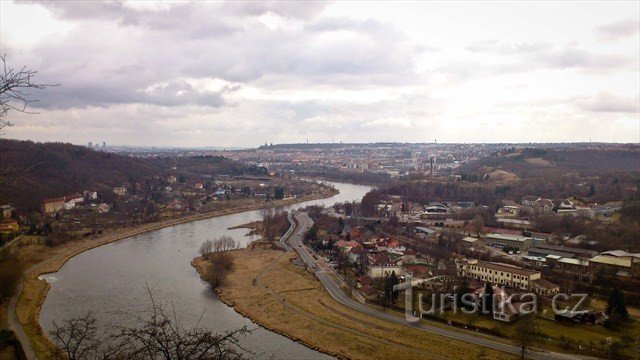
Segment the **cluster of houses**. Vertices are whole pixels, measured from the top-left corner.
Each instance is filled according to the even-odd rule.
[[[44,199],[43,204],[43,210],[46,215],[53,215],[61,211],[70,210],[83,205],[87,202],[90,202],[98,198],[97,192],[93,191],[86,191],[82,194],[77,193],[57,198]],[[109,208],[107,204],[94,204],[99,212],[108,212]]]
[[[515,218],[534,213],[544,214],[555,213],[562,215],[568,214],[570,215],[594,218],[598,217],[605,218],[622,208],[620,203],[610,203],[602,205],[593,203],[589,204],[575,198],[568,198],[554,201],[550,199],[537,196],[524,196],[519,204],[513,201],[506,200],[501,208],[497,210],[496,217],[501,218]]]

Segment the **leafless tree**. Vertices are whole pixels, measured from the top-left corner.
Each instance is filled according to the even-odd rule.
[[[135,325],[123,327],[110,336],[106,338],[108,346],[101,346],[95,319],[89,314],[81,318],[65,321],[64,325],[60,327],[56,325],[51,334],[61,347],[60,357],[73,360],[88,359],[129,359],[133,360],[144,359],[188,360],[195,359],[237,360],[246,358],[251,352],[240,345],[239,338],[252,332],[245,327],[217,334],[200,327],[200,321],[192,328],[187,329],[182,325],[174,307],[168,312],[159,304],[155,302],[149,288],[150,307],[146,315],[136,317],[137,321]]]
[[[6,55],[2,55],[0,58],[3,64],[3,70],[0,74],[0,131],[8,126],[12,126],[11,122],[5,118],[10,110],[14,110],[25,113],[31,113],[27,111],[27,106],[37,100],[31,98],[30,89],[43,89],[53,86],[57,86],[57,84],[38,84],[34,82],[34,78],[37,73],[36,71],[23,67],[18,70],[6,65]]]
[[[57,356],[61,358],[65,357],[71,360],[96,358],[99,345],[97,337],[97,331],[96,320],[89,312],[81,317],[64,321],[63,325],[59,326],[54,322],[54,329],[50,334],[61,346],[61,353]]]
[[[211,240],[207,239],[201,245],[199,250],[201,255],[204,256],[208,255],[209,254],[213,251],[213,243]]]

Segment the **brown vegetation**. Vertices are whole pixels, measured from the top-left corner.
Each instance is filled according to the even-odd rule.
[[[270,244],[266,243],[228,253],[233,257],[243,262],[243,266],[237,266],[228,274],[227,283],[216,290],[222,300],[244,315],[261,325],[313,348],[341,358],[368,359],[374,354],[376,358],[411,359],[423,357],[428,353],[430,358],[437,359],[473,358],[504,359],[510,356],[498,352],[473,346],[367,316],[339,304],[324,291],[318,281],[305,269],[292,263],[296,255],[271,249]],[[273,294],[257,285],[255,278],[262,272],[260,279]],[[199,258],[192,263],[200,270],[203,259]],[[275,266],[268,267],[275,262]]]
[[[213,240],[207,240],[201,245],[200,250],[202,257],[207,262],[203,264],[202,277],[209,285],[213,290],[223,284],[227,273],[233,268],[233,259],[227,252],[238,248],[238,244],[230,236],[221,236],[220,238]]]

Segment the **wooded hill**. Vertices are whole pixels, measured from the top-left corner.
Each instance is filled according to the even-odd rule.
[[[529,149],[500,152],[464,167],[461,172],[477,172],[485,168],[492,168],[512,172],[521,177],[535,176],[546,171],[551,171],[567,173],[579,173],[584,176],[620,173],[640,173],[640,147],[633,145],[624,147],[615,148],[563,149]]]
[[[40,209],[44,199],[80,193],[85,190],[97,191],[103,194],[111,194],[113,187],[141,183],[153,177],[163,179],[170,175],[174,175],[182,180],[191,181],[199,180],[206,176],[211,179],[219,175],[265,175],[266,168],[250,167],[218,156],[206,156],[187,158],[154,158],[146,159],[129,157],[111,153],[95,151],[85,147],[62,143],[39,143],[2,139],[0,143],[0,204],[11,204],[19,210],[28,212]],[[170,170],[175,166],[177,170]]]

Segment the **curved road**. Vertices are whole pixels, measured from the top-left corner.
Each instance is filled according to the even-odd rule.
[[[521,349],[516,346],[491,339],[485,335],[478,336],[474,333],[447,329],[423,323],[413,324],[408,323],[404,319],[360,303],[352,299],[341,290],[340,286],[332,276],[333,270],[324,264],[319,263],[302,243],[303,234],[313,225],[313,220],[305,213],[300,212],[295,214],[298,224],[289,237],[285,236],[280,240],[283,244],[287,239],[309,268],[313,269],[316,276],[320,281],[325,289],[334,299],[342,304],[362,313],[388,321],[411,327],[434,334],[466,342],[519,356],[521,355]],[[526,357],[535,360],[558,359],[585,359],[574,355],[535,350],[537,351],[527,351]]]

